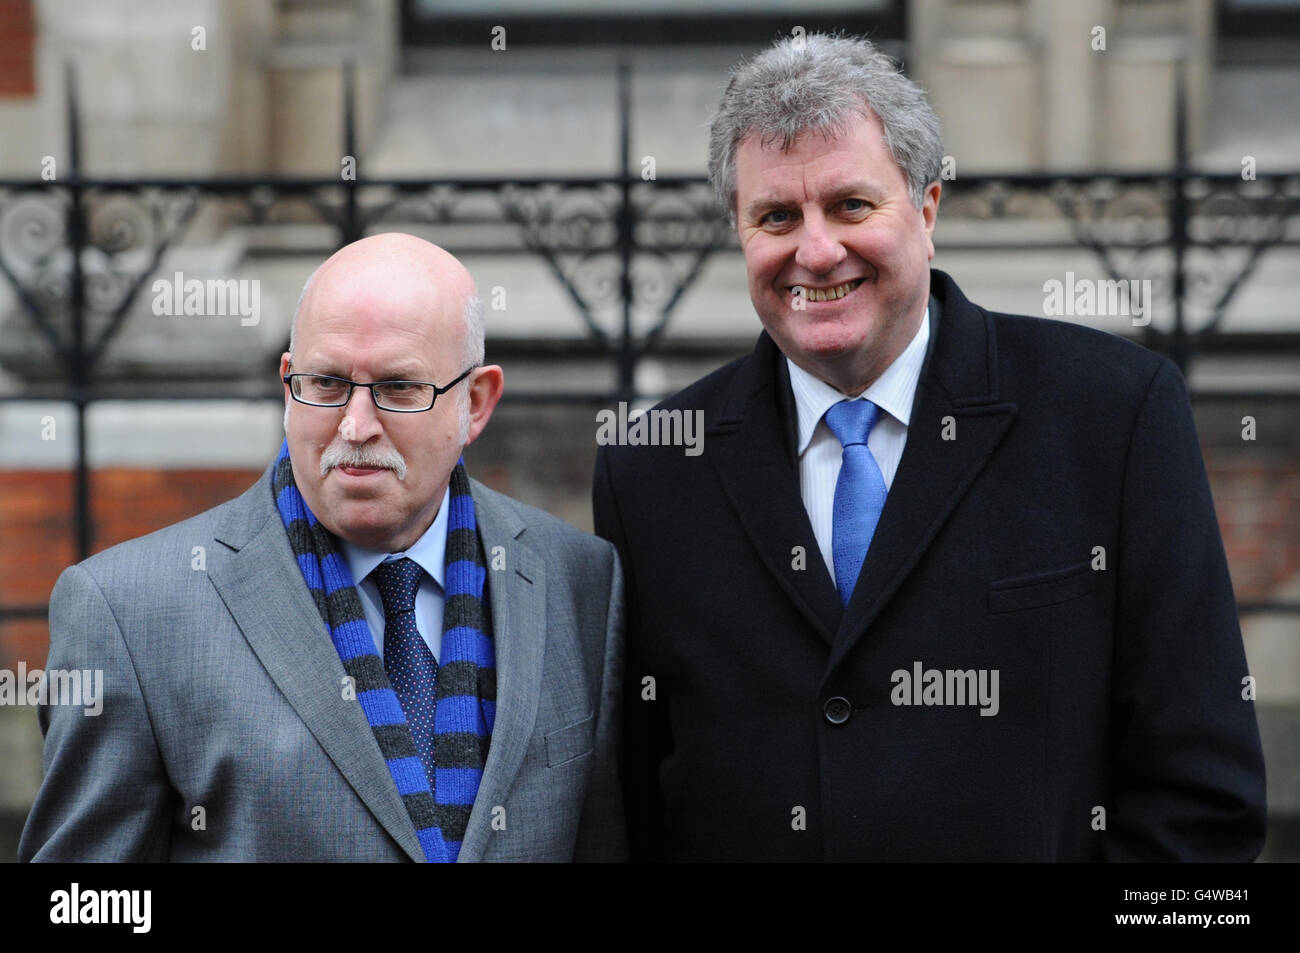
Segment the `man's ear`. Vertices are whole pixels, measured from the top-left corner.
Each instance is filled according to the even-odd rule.
[[[470,414],[470,423],[466,444],[472,443],[485,428],[503,392],[504,386],[504,376],[502,368],[496,365],[486,365],[475,370],[465,385],[469,388]]]
[[[923,203],[920,210],[923,220],[930,259],[934,258],[933,232],[934,232],[942,187],[940,181],[934,181],[926,188],[923,198]]]

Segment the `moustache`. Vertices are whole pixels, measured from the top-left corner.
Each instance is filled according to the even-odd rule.
[[[322,478],[332,469],[339,466],[352,467],[376,467],[392,470],[399,480],[405,480],[407,465],[401,454],[394,449],[351,445],[340,438],[331,443],[322,454],[320,460],[320,470]]]

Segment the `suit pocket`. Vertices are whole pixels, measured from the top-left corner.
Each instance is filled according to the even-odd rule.
[[[995,581],[988,585],[988,605],[990,613],[996,614],[1059,604],[1085,595],[1093,591],[1097,584],[1096,572],[1091,568],[1091,560],[1085,560],[1080,563],[1059,569]]]
[[[594,743],[594,716],[590,715],[580,721],[547,733],[545,737],[547,760],[548,767],[555,767],[574,760],[590,752]]]

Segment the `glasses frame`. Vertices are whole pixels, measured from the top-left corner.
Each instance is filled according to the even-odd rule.
[[[470,373],[481,365],[472,365],[447,385],[441,387],[432,382],[407,380],[387,380],[368,383],[356,382],[332,375],[298,372],[286,374],[282,379],[289,389],[289,393],[294,400],[307,406],[327,408],[336,408],[348,406],[356,387],[369,389],[373,406],[378,410],[393,413],[423,413],[432,409],[438,397],[444,394],[468,377]],[[374,388],[393,384],[417,384],[430,387],[434,390],[429,404],[426,408],[412,409],[398,409],[382,406],[377,401]],[[348,384],[348,390],[346,396],[341,402],[324,404],[312,402],[302,398],[296,393],[292,380],[295,377],[323,378]]]

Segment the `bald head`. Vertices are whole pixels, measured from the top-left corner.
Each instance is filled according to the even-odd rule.
[[[462,452],[483,431],[501,395],[504,377],[500,367],[482,364],[482,330],[473,278],[453,256],[428,242],[406,235],[385,233],[350,244],[326,260],[310,278],[298,305],[290,351],[281,355],[279,374],[285,383],[285,429],[295,482],[311,512],[330,532],[360,547],[396,553],[412,545],[433,522]],[[302,388],[338,387],[327,380],[367,384],[382,382],[419,382],[438,386],[439,394],[394,386],[376,398],[373,388],[351,387],[338,404],[303,398]],[[384,394],[429,397],[424,408],[393,408]],[[312,390],[313,394],[341,394],[341,390]]]
[[[309,276],[298,299],[291,327],[289,353],[293,355],[302,314],[310,310],[317,299],[327,295],[342,282],[352,284],[374,280],[387,283],[399,281],[425,287],[431,294],[439,311],[458,314],[462,327],[456,329],[462,341],[462,362],[466,367],[481,364],[484,359],[484,332],[481,302],[473,278],[461,262],[442,248],[417,237],[401,233],[386,233],[361,239],[338,250]]]

